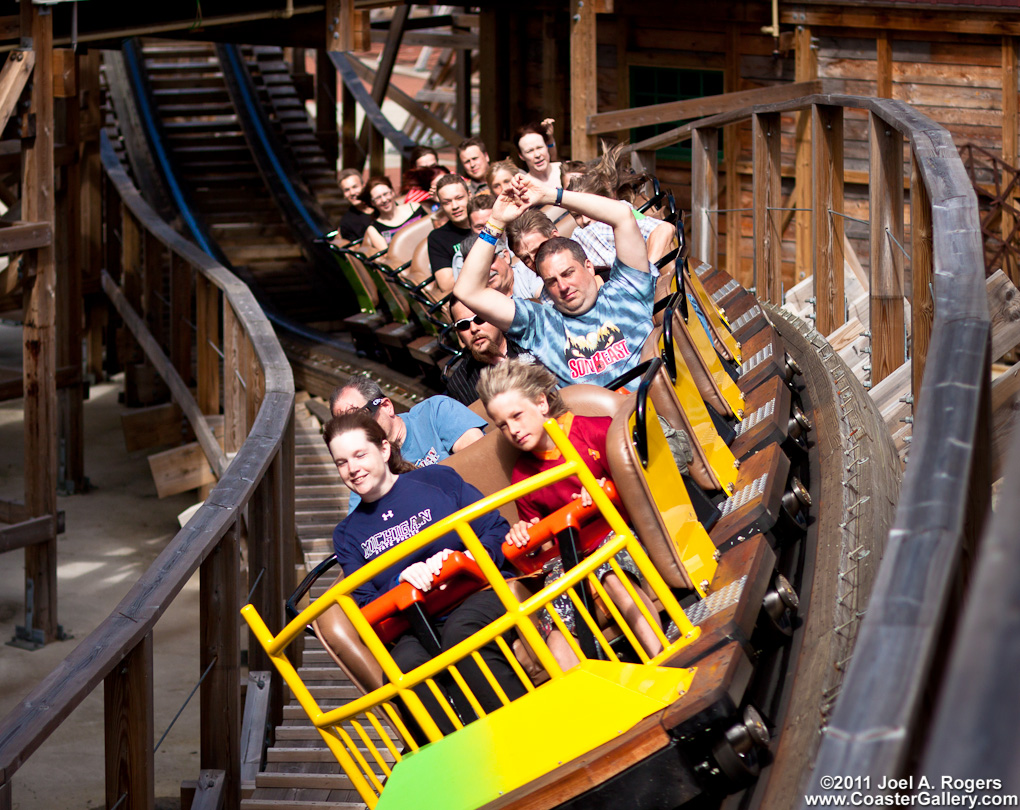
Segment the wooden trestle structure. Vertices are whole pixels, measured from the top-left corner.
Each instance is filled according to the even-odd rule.
[[[293,588],[298,549],[295,540],[295,387],[291,365],[269,320],[244,282],[171,228],[140,193],[107,143],[100,155],[99,52],[81,56],[52,46],[52,16],[43,6],[21,5],[22,50],[11,52],[0,76],[0,127],[15,114],[22,89],[31,81],[30,106],[17,118],[22,140],[22,207],[18,222],[0,229],[0,251],[21,256],[24,319],[25,503],[0,503],[0,552],[25,547],[32,638],[47,642],[58,636],[56,583],[57,477],[81,489],[82,327],[89,323],[86,367],[99,371],[104,336],[100,300],[131,334],[105,331],[106,359],[155,369],[190,425],[217,480],[205,502],[109,616],[0,725],[0,810],[15,803],[19,768],[89,694],[102,688],[105,708],[106,807],[145,810],[153,807],[153,628],[196,570],[201,571],[201,774],[191,774],[193,807],[241,807],[243,766],[262,758],[261,718],[275,728],[284,720],[286,697],[277,678],[249,688],[250,716],[242,731],[242,648],[253,673],[272,669],[258,644],[242,638],[238,607],[246,593],[273,629],[283,626],[283,601]],[[989,519],[991,481],[1004,467],[1006,492],[1020,484],[1020,435],[1007,450],[1020,373],[992,387],[990,366],[1000,353],[989,318],[981,223],[970,179],[947,131],[900,101],[838,94],[814,77],[803,83],[724,97],[700,119],[635,150],[635,160],[648,162],[648,150],[687,138],[692,141],[691,254],[712,266],[724,265],[718,237],[728,165],[719,166],[721,132],[749,123],[753,142],[753,263],[756,294],[765,302],[782,304],[783,124],[794,120],[811,135],[797,176],[811,179],[797,194],[809,235],[817,346],[846,321],[843,160],[845,110],[866,111],[870,178],[869,330],[870,382],[913,397],[896,413],[913,420],[903,493],[867,614],[853,618],[858,650],[836,689],[840,694],[819,749],[813,773],[895,777],[924,773],[1003,777],[1003,792],[1020,793],[1020,774],[1009,766],[1020,729],[1015,615],[1005,609],[1016,600],[1020,548],[1012,541],[1020,507],[1013,496]],[[344,102],[341,152],[355,163],[353,100],[358,87],[370,121],[360,159],[381,160],[384,122],[378,118],[400,34],[389,37],[369,92],[355,81],[370,75],[350,51],[370,37],[366,6],[348,0],[327,2],[327,35]],[[626,123],[597,122],[595,70],[592,62],[573,75],[571,149],[574,158],[593,156],[600,125],[617,132]],[[597,3],[584,3],[569,20],[570,49],[594,53]],[[457,129],[433,116],[434,131],[462,132],[470,82],[463,82]],[[494,55],[480,53],[482,96],[495,87]],[[850,507],[852,469],[828,495]],[[494,38],[496,15],[486,10],[479,23],[481,40]],[[799,794],[796,784],[772,800],[792,808]],[[463,40],[461,76],[470,78],[470,42]],[[997,746],[964,750],[958,742],[990,738]],[[249,582],[241,581],[241,540],[247,543]],[[853,509],[832,530],[853,532]],[[1002,221],[1015,233],[1015,211],[1002,211]],[[498,132],[487,110],[481,129]],[[211,425],[223,418],[222,446]],[[1015,200],[1015,180],[999,196]],[[10,268],[0,279],[14,289]]]

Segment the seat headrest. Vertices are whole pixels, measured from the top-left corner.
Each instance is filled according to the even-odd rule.
[[[510,485],[512,471],[519,453],[502,435],[498,430],[493,430],[466,448],[440,462],[443,465],[455,469],[463,479],[480,490],[484,496],[490,495]],[[500,512],[512,526],[519,519],[515,502],[512,501],[500,508]]]
[[[432,221],[428,216],[423,218],[398,230],[393,237],[386,254],[386,262],[393,267],[399,267],[412,259],[416,249],[421,242],[426,240],[433,227]]]
[[[348,677],[363,693],[367,693],[383,685],[386,679],[378,662],[366,646],[350,621],[338,605],[333,605],[312,623],[313,630],[330,656]],[[336,581],[343,578],[343,573]]]
[[[691,588],[692,584],[680,561],[679,554],[660,513],[660,506],[656,504],[631,438],[629,420],[636,407],[637,396],[633,394],[627,396],[624,404],[613,419],[607,437],[607,454],[613,481],[630,517],[635,532],[647,551],[650,559],[668,585],[675,588]],[[648,430],[659,429],[657,423]]]
[[[627,398],[618,393],[599,386],[588,384],[577,384],[564,387],[558,391],[565,405],[573,413],[584,416],[606,416],[613,417]]]

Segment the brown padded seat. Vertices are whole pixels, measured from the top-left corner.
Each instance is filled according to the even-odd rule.
[[[395,233],[389,245],[387,252],[382,259],[391,267],[396,268],[412,260],[415,251],[421,242],[425,241],[433,229],[433,224],[431,218],[427,216],[420,220],[404,227]]]
[[[634,529],[659,573],[670,587],[692,589],[693,585],[682,563],[677,549],[668,531],[646,480],[644,472],[631,438],[629,420],[636,407],[637,395],[627,395],[624,406],[614,418],[607,439],[607,450],[614,483],[628,512]],[[648,424],[648,431],[662,431],[656,419]]]
[[[689,330],[680,313],[676,311],[673,318],[673,335],[674,343],[679,350],[678,361],[682,358],[704,401],[724,417],[732,417],[733,413],[729,405],[723,397],[712,375],[693,342]],[[651,345],[647,340],[641,356],[642,361],[659,355],[658,344]]]
[[[713,491],[724,489],[722,484],[712,469],[677,395],[663,365],[653,380],[650,390],[650,395],[657,414],[663,418],[676,430],[683,430],[688,438],[693,458],[688,464],[688,471],[694,481],[704,490]],[[646,340],[646,344],[657,347],[661,334],[661,327],[656,327]],[[683,373],[683,367],[678,365],[678,373]]]

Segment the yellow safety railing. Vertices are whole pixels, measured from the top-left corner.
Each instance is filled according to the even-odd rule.
[[[628,526],[554,419],[544,425],[565,459],[563,464],[502,490],[435,523],[341,580],[273,636],[254,607],[248,604],[240,612],[368,807],[374,807],[393,762],[399,762],[403,745],[415,752],[420,746],[392,701],[398,698],[430,743],[445,736],[413,689],[423,685],[433,694],[455,730],[464,726],[435,682],[442,675],[453,679],[479,718],[487,715],[456,667],[468,657],[477,665],[503,707],[512,703],[477,651],[494,642],[528,693],[537,690],[503,637],[515,630],[553,681],[565,675],[532,619],[545,608],[580,662],[587,658],[551,603],[565,593],[609,661],[620,662],[597,620],[586,608],[576,589],[587,582],[644,664],[659,665],[700,636],[700,629],[693,626]],[[450,532],[455,532],[472,555],[507,612],[474,635],[408,672],[402,671],[352,598],[351,592],[403,559]],[[570,476],[578,477],[614,533],[608,541],[557,580],[525,600],[519,602],[469,523],[513,500]],[[382,669],[389,682],[339,708],[323,712],[283,651],[334,604],[342,609]],[[611,566],[663,647],[657,654],[648,654],[594,573],[606,562]],[[671,643],[614,557],[626,549],[665,612],[679,630],[679,638]]]

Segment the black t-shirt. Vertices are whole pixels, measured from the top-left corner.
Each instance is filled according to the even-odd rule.
[[[374,217],[372,214],[367,214],[352,206],[342,217],[339,224],[339,229],[341,237],[349,241],[354,241],[363,238],[368,227],[372,224]]]
[[[449,222],[443,226],[432,231],[428,237],[428,254],[431,268],[433,272],[440,269],[452,267],[454,256],[460,253],[460,243],[472,233],[471,228],[461,228]]]

